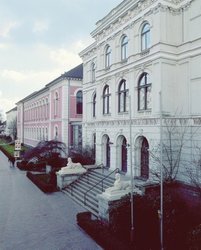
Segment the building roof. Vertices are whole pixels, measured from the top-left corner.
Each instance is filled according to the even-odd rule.
[[[83,77],[83,64],[81,64],[77,66],[69,71],[64,73],[64,76],[68,78],[75,78],[82,79]]]
[[[15,107],[10,110],[6,112],[6,114],[14,111],[17,111],[17,107]]]
[[[76,79],[83,79],[83,64],[81,64],[66,72],[60,76],[49,83],[45,85],[45,87],[39,90],[32,93],[16,103],[17,104],[21,102],[23,102],[30,99],[39,94],[43,91],[45,91],[51,86],[57,83],[61,80],[65,78]]]

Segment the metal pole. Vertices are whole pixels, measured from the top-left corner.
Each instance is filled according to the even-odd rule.
[[[134,206],[133,196],[133,192],[134,182],[133,175],[132,158],[132,128],[131,111],[131,97],[129,94],[129,130],[130,140],[129,138],[130,142],[130,160],[131,176],[131,195],[130,199],[131,205],[131,242],[133,242],[134,238],[134,210],[133,206]]]
[[[163,250],[163,163],[163,159],[162,155],[163,151],[163,147],[162,142],[163,144],[162,131],[162,95],[160,90],[159,94],[160,102],[160,212],[159,216],[160,220],[160,242],[161,250]]]

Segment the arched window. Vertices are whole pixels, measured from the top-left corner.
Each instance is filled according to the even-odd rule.
[[[111,53],[112,51],[110,46],[109,45],[106,47],[105,54],[105,66],[106,68],[110,67],[111,63]]]
[[[45,140],[48,141],[48,128],[46,126],[45,133]]]
[[[146,22],[143,26],[141,34],[141,49],[142,51],[147,49],[150,48],[150,25],[147,23]]]
[[[96,155],[96,133],[94,133],[93,136],[93,157],[95,161]]]
[[[96,117],[96,92],[93,97],[93,117]]]
[[[140,78],[138,84],[138,110],[150,110],[151,108],[151,83],[150,78],[148,73],[143,73]]]
[[[46,120],[49,116],[49,111],[48,102],[48,98],[46,98],[46,102],[45,115]]]
[[[59,97],[58,92],[55,92],[54,99],[54,116],[57,116],[58,115],[59,101]]]
[[[54,129],[54,134],[55,140],[58,140],[58,127],[56,125]]]
[[[128,37],[127,36],[123,36],[122,40],[121,41],[121,60],[126,60],[128,56]]]
[[[92,82],[95,82],[95,79],[96,67],[95,63],[93,62],[91,66],[91,78]]]
[[[127,104],[128,95],[127,97],[128,90],[126,84],[126,80],[123,79],[123,81],[122,79],[119,85],[118,92],[118,112],[126,112],[127,110],[128,102]]]
[[[110,97],[111,95],[109,91],[109,87],[107,84],[104,88],[103,93],[103,114],[109,114],[110,112]]]
[[[78,91],[76,95],[76,110],[77,114],[82,114],[82,106],[83,100],[82,91]]]

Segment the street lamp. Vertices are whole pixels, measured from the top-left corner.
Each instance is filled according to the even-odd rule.
[[[133,205],[134,205],[133,197],[133,193],[134,181],[133,176],[132,159],[132,128],[131,111],[131,97],[129,94],[129,127],[130,143],[130,160],[131,176],[131,192],[130,197],[131,195],[130,199],[131,205],[131,236],[130,234],[131,238],[131,242],[133,242],[134,238],[134,209]]]
[[[162,158],[163,149],[162,140],[163,142],[162,133],[162,95],[160,90],[159,94],[160,108],[160,211],[158,211],[160,222],[160,242],[161,250],[163,250],[163,163],[163,156]]]

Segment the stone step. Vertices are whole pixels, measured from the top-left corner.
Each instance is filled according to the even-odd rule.
[[[73,197],[67,190],[62,190],[63,194],[64,193],[70,197],[76,202],[85,208],[89,211],[94,215],[97,217],[98,217],[98,203],[94,204],[94,201],[92,204],[91,200],[87,199],[86,202],[86,204],[84,204],[83,198],[78,195],[80,194],[74,193]]]
[[[84,197],[85,195],[88,196],[89,196],[94,199],[97,200],[96,196],[98,196],[96,195],[102,193],[102,191],[91,191],[87,192],[88,190],[87,191],[86,187],[79,185],[80,186],[75,186],[71,189],[65,189],[68,191],[73,194],[75,192],[80,193],[80,196]]]
[[[80,204],[93,214],[98,217],[98,203],[97,194],[99,194],[103,192],[106,188],[113,186],[114,180],[115,180],[112,176],[110,177],[106,177],[108,178],[103,181],[103,191],[102,190],[102,183],[100,182],[105,176],[109,174],[109,171],[105,171],[103,176],[102,170],[100,169],[94,169],[88,171],[79,178],[64,189],[62,191],[69,196],[75,201]]]
[[[96,180],[97,183],[102,180],[103,177],[100,175],[90,174],[84,177],[86,180],[89,179]],[[105,179],[104,178],[103,183],[105,183],[110,186],[111,185],[113,185],[114,181],[113,179]]]
[[[95,180],[91,178],[89,181],[88,181],[84,179],[80,179],[79,181],[80,184],[85,185],[89,188],[87,189],[92,188],[96,190],[96,189],[98,190],[102,190],[102,183],[99,183]],[[109,187],[113,185],[112,184],[104,183],[103,184],[103,190],[104,190]],[[78,184],[78,182],[76,183],[74,184],[76,185]]]
[[[106,177],[106,180],[114,182],[115,180],[114,174],[116,173],[112,173],[109,177],[108,175],[111,173],[109,171],[105,172],[97,171],[93,170],[95,171],[90,171],[89,170],[88,175],[93,175],[101,178],[101,179],[105,177]]]

